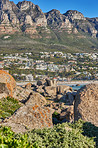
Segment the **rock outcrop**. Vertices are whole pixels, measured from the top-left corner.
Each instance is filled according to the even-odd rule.
[[[16,82],[12,76],[8,73],[6,71],[0,70],[0,94],[4,93],[8,96],[13,96],[13,94],[16,88]]]
[[[56,80],[52,80],[46,79],[46,86],[56,87],[57,85],[57,84]]]
[[[40,94],[36,92],[32,92],[31,94],[30,92],[29,98],[27,100],[26,104],[36,104],[40,106],[44,106],[47,102],[45,98]]]
[[[40,94],[36,92],[31,91],[33,92],[29,94],[29,95],[24,101],[22,105],[9,119],[5,119],[1,124],[5,126],[10,126],[13,131],[17,133],[22,133],[27,131],[28,130],[34,129],[37,128],[43,128],[48,127],[48,128],[53,126],[52,121],[52,113],[53,113],[52,109],[48,109],[50,108],[44,106],[46,103],[46,99]],[[23,98],[22,99],[23,101]]]
[[[57,94],[65,94],[70,91],[71,93],[72,89],[70,86],[63,85],[59,85],[58,87],[57,85]]]
[[[93,18],[94,19],[85,18],[82,13],[79,12],[75,10],[70,10],[63,14],[62,14],[57,10],[54,9],[52,10],[47,13],[46,12],[47,23],[51,28],[52,29],[58,32],[62,32],[64,31],[70,34],[71,33],[76,34],[80,32],[85,32],[87,35],[87,33],[91,35],[91,36],[95,38],[98,37],[97,34],[98,36],[98,19],[96,18],[97,19]]]
[[[43,128],[48,127],[48,128],[53,126],[52,123],[52,113],[51,109],[50,109],[46,107],[42,107],[36,104],[36,105],[33,104],[29,105],[31,104],[27,104],[23,106],[18,109],[17,112],[14,113],[9,119],[5,119],[3,123],[1,124],[5,126],[10,126],[13,131],[17,133],[22,133],[28,131],[26,130],[31,130],[37,128]]]
[[[75,98],[74,109],[74,119],[75,121],[81,118],[81,119],[86,121],[89,122],[90,122],[95,125],[98,126],[98,84],[89,84],[85,86],[80,89],[77,93]]]
[[[23,87],[17,86],[15,81],[13,77],[5,71],[1,70],[0,71],[0,98],[3,97],[11,96],[18,100],[21,106],[12,116],[1,121],[0,125],[9,126],[10,126],[13,131],[17,133],[22,133],[32,129],[39,128],[43,128],[47,127],[49,128],[53,126],[53,123],[62,123],[68,121],[68,122],[72,122],[77,120],[81,118],[83,120],[90,122],[96,126],[98,126],[98,84],[90,84],[83,87],[79,90],[77,92],[73,92],[71,87],[63,85],[57,85],[55,81],[47,79],[46,81],[38,81],[37,85],[29,83]]]
[[[83,15],[83,14],[78,11],[74,10],[70,10],[65,13],[64,14],[66,17],[72,21],[75,20],[86,20],[86,19]]]
[[[65,28],[66,32],[71,33],[72,31],[73,26],[72,25],[70,21],[69,22],[69,18],[68,20],[64,15],[60,13],[60,11],[54,9],[52,10],[47,13],[46,12],[47,24],[55,30],[56,29],[63,29],[64,30]]]
[[[54,99],[57,93],[57,87],[47,86],[45,86],[44,89],[44,95],[48,97],[54,97]]]
[[[23,103],[26,102],[26,101],[29,97],[32,92],[32,90],[27,88],[23,88],[19,86],[16,86],[16,89],[13,94],[13,97]]]
[[[60,114],[60,120],[62,120],[66,122],[66,121],[69,122],[73,122],[74,120],[74,107],[73,106],[70,106],[66,107],[66,109],[62,110]]]
[[[34,5],[32,2],[28,1],[25,1],[19,2],[17,5],[13,3],[15,2],[11,2],[8,0],[0,0],[0,34],[11,34],[17,32],[21,33],[24,32],[33,36],[34,34],[36,39],[36,37],[42,38],[41,33],[47,38],[51,38],[52,37],[50,33],[51,31],[52,30],[56,32],[66,32],[69,34],[73,33],[74,34],[85,32],[85,33],[90,35],[95,38],[98,37],[98,18],[85,18],[82,13],[79,12],[75,10],[70,10],[63,14],[61,14],[59,10],[54,9],[46,13],[43,13],[41,9],[40,9],[38,5]],[[50,26],[51,30],[49,29],[48,29]]]
[[[2,34],[7,33],[5,34],[9,33],[13,33],[21,31],[20,30],[19,25],[19,21],[14,11],[13,12],[13,8],[11,2],[8,0],[0,0],[0,34]]]
[[[46,18],[44,14],[39,7],[40,6],[34,5],[32,2],[26,1],[19,2],[16,6],[13,2],[11,2],[8,0],[0,0],[0,34],[3,33],[1,34],[7,33],[24,32],[31,34],[33,34],[37,32],[36,28],[38,27],[36,26],[45,27],[46,27],[47,23],[47,22]]]

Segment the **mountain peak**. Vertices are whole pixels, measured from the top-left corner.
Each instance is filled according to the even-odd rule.
[[[26,10],[31,6],[35,6],[32,2],[28,1],[25,1],[25,0],[21,2],[18,2],[17,6],[21,11]]]
[[[50,14],[54,13],[56,14],[56,13],[60,14],[60,11],[56,9],[53,9],[51,10],[45,14],[52,13]]]
[[[0,10],[11,10],[12,8],[9,0],[0,0]]]
[[[64,15],[72,20],[76,19],[81,20],[85,20],[85,18],[82,13],[76,10],[68,10],[67,12],[62,15]]]
[[[93,37],[98,37],[98,18],[94,19],[96,18],[88,19],[90,18],[85,18],[82,13],[76,10],[68,10],[66,13],[62,14],[61,14],[59,10],[53,9],[50,11],[46,13],[43,13],[39,6],[34,4],[30,1],[27,1],[25,0],[21,2],[18,2],[18,5],[14,4],[14,2],[10,2],[9,0],[0,0],[0,34],[4,34],[19,32],[23,32],[31,34],[40,34],[41,30],[39,32],[38,28],[42,27],[43,29],[43,26],[48,33],[46,33],[48,38],[50,38],[51,35],[49,34],[50,32],[47,26],[47,25],[57,31],[59,30],[59,32],[66,32],[70,34],[71,33],[75,33],[82,32],[87,33]],[[39,37],[41,35],[35,35]],[[81,20],[83,21],[78,21]],[[41,27],[38,27],[39,26]]]

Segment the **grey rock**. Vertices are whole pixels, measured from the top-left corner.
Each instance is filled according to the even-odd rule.
[[[55,97],[57,93],[57,88],[55,87],[49,86],[45,86],[44,89],[44,95],[50,97]]]
[[[76,10],[70,10],[68,11],[64,14],[66,17],[72,21],[75,20],[86,20],[86,19],[83,15],[83,14]]]
[[[56,100],[59,101],[62,99],[63,95],[59,94],[56,96]]]
[[[74,120],[74,107],[72,106],[70,106],[65,109],[61,111],[60,116],[60,120],[63,120],[63,122],[65,118],[65,121],[73,122]]]
[[[57,93],[60,94],[66,94],[67,91],[71,91],[73,89],[71,87],[64,85],[59,85],[61,86],[57,86]]]
[[[75,98],[74,109],[74,119],[75,121],[79,119],[81,119],[85,121],[90,122],[96,126],[98,126],[98,84],[89,84],[83,87],[79,90],[78,91]]]
[[[46,79],[46,86],[50,86],[55,87],[57,85],[55,80]]]
[[[73,105],[74,101],[74,95],[73,97],[72,93],[69,92],[65,95],[67,95],[67,102],[70,104],[68,105]]]
[[[45,107],[43,107],[36,105],[29,104],[25,105],[19,108],[9,119],[5,119],[0,125],[6,126],[10,126],[13,131],[17,133],[22,133],[27,131],[30,130],[38,128],[38,129],[41,128],[46,128],[44,127],[51,128],[53,126],[52,121],[52,112],[49,108]]]
[[[42,81],[38,80],[40,81],[37,81],[37,85],[39,86],[42,85]]]
[[[47,101],[46,100],[42,95],[36,92],[32,92],[32,94],[31,92],[25,104],[27,105],[27,104],[31,105],[29,104],[34,104],[32,105],[36,104],[40,106],[41,106],[45,105]]]

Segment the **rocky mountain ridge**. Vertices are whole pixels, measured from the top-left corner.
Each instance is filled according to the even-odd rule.
[[[0,34],[11,34],[17,32],[21,33],[24,32],[32,35],[36,38],[42,38],[42,35],[41,37],[40,32],[47,33],[46,38],[51,38],[51,35],[50,30],[52,30],[58,32],[66,32],[69,34],[74,33],[72,34],[84,33],[93,37],[93,38],[97,38],[98,36],[98,18],[85,18],[82,13],[79,12],[75,10],[70,10],[63,14],[60,13],[60,11],[54,9],[46,13],[43,13],[41,9],[40,9],[38,5],[34,5],[32,2],[28,1],[25,1],[19,2],[17,5],[13,3],[15,2],[11,2],[8,0],[0,0]]]

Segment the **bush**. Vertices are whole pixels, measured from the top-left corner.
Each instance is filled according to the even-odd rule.
[[[11,116],[15,111],[16,110],[20,107],[19,102],[19,101],[13,98],[9,97],[5,98],[0,99],[0,118],[6,119],[4,118]]]
[[[33,130],[23,134],[16,134],[9,129],[11,128],[5,127],[1,127],[0,130],[0,143],[6,145],[6,147],[11,148],[47,148],[95,148],[95,144],[94,140],[93,135],[90,137],[85,136],[87,135],[81,134],[83,133],[83,129],[85,125],[83,121],[80,120],[74,124],[68,123],[58,124],[53,127],[54,128],[49,128]]]

